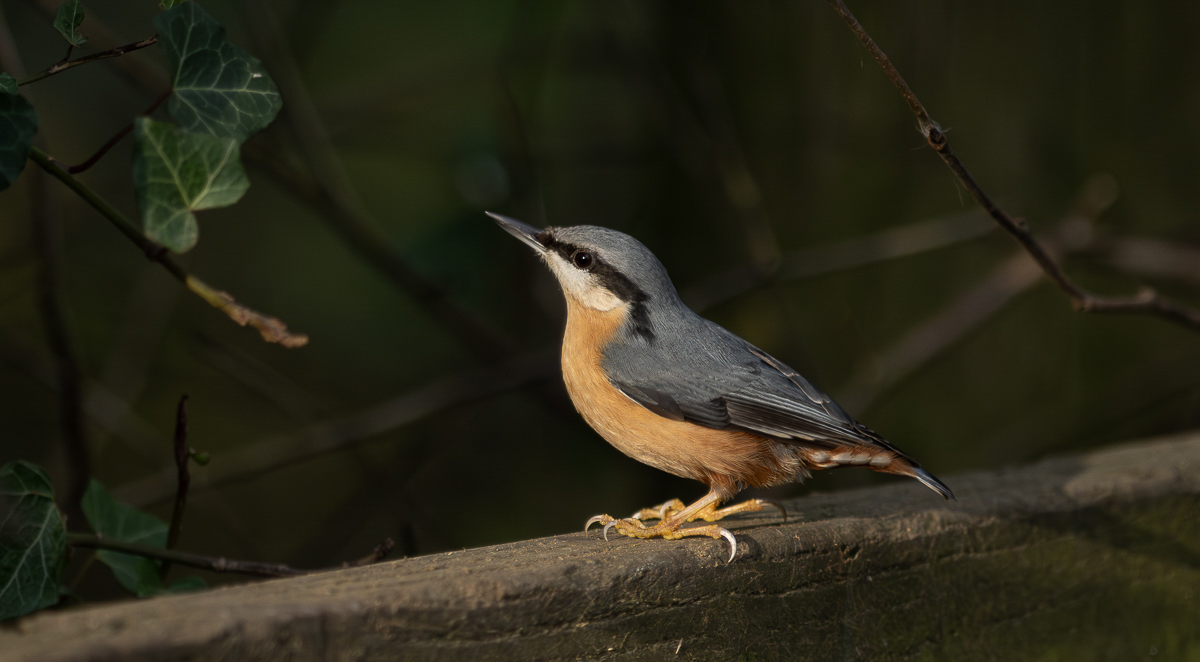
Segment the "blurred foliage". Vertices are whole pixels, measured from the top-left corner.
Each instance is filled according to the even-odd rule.
[[[203,7],[280,82],[285,106],[278,121],[245,143],[250,189],[236,206],[200,212],[204,240],[182,260],[190,271],[311,336],[310,345],[294,351],[267,344],[191,295],[57,182],[48,183],[65,228],[61,295],[82,368],[94,472],[118,497],[166,518],[170,510],[173,407],[182,392],[191,395],[191,445],[212,459],[195,470],[180,547],[190,551],[315,567],[360,557],[387,535],[411,555],[574,531],[595,513],[621,514],[673,497],[696,498],[704,488],[638,464],[609,447],[571,410],[558,374],[442,408],[430,407],[459,387],[440,381],[453,374],[466,384],[505,382],[517,367],[492,368],[345,241],[312,197],[306,131],[277,63],[295,67],[341,163],[317,163],[341,170],[389,245],[465,309],[527,352],[556,344],[565,321],[560,293],[543,266],[481,213],[488,208],[537,225],[600,224],[631,233],[656,251],[682,292],[728,269],[969,210],[973,205],[922,139],[902,101],[841,21],[821,1],[688,3],[271,1],[288,48],[274,56],[252,3],[207,1]],[[1179,245],[1199,245],[1200,52],[1193,44],[1200,6],[1183,0],[984,4],[957,0],[863,1],[850,5],[949,134],[956,150],[990,194],[1040,232],[1052,230],[1094,174],[1109,173],[1121,195],[1093,228],[1098,237],[1152,237]],[[1018,297],[913,373],[850,410],[952,485],[955,471],[992,468],[1200,424],[1200,336],[1154,318],[1076,315],[1061,294],[1044,283]],[[880,359],[910,332],[974,287],[1017,249],[995,231],[948,248],[754,289],[705,311],[706,315],[789,363],[838,400],[861,386],[891,382]],[[38,461],[60,483],[64,470],[53,364],[36,308],[37,252],[32,249],[28,168],[0,202],[0,460]],[[80,163],[163,92],[118,62],[135,59],[167,78],[163,50],[153,47],[62,73],[34,84],[45,150],[66,163]],[[63,45],[52,24],[55,3],[0,0],[28,72],[61,60]],[[101,23],[121,45],[145,38],[158,3],[91,0],[81,30],[97,50]],[[1147,283],[1185,302],[1200,304],[1195,282],[1142,278],[1081,258],[1066,263],[1083,285],[1103,293],[1128,293]],[[129,139],[79,178],[131,217],[137,216]],[[852,470],[817,473],[809,483],[773,492],[778,496],[898,479]],[[93,572],[75,590],[86,598],[119,594],[115,581]],[[414,394],[404,425],[373,425],[404,394]],[[230,477],[264,447],[276,453],[257,469]],[[325,453],[331,438],[358,436],[354,446]]]

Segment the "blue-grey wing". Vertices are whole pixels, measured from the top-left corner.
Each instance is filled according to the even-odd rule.
[[[739,429],[783,441],[804,442],[811,445],[835,447],[849,442],[890,446],[857,422],[830,398],[785,364],[716,324],[698,318],[702,323],[680,337],[687,340],[672,348],[671,338],[658,338],[654,346],[618,346],[606,349],[605,368],[611,383],[637,403],[662,416],[716,429]]]

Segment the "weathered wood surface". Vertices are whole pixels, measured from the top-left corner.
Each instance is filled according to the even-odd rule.
[[[787,504],[793,518],[783,524],[774,516],[732,522],[740,544],[737,558],[727,565],[725,542],[702,539],[679,541],[600,540],[597,532],[579,533],[179,596],[40,614],[0,629],[0,660],[34,662],[123,660],[478,660],[511,659],[697,660],[850,659],[987,660],[1197,660],[1200,653],[1200,433],[1128,445],[1008,470],[949,477],[960,502],[946,504],[915,482],[805,498]]]

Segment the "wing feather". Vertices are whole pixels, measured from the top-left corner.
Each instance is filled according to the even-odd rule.
[[[857,422],[829,397],[784,363],[715,324],[709,323],[691,338],[693,351],[678,353],[662,347],[657,353],[642,347],[635,359],[626,360],[619,354],[605,367],[611,383],[636,402],[659,415],[674,420],[683,420],[714,429],[736,428],[782,441],[832,448],[849,443],[892,447]]]

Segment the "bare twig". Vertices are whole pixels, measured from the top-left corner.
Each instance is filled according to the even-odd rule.
[[[65,60],[55,64],[42,71],[19,80],[18,86],[30,84],[67,70],[93,61],[121,56],[127,53],[153,45],[157,42],[158,36],[154,35],[146,39],[98,53],[71,60]]]
[[[131,410],[130,403],[138,401],[143,391],[153,359],[161,347],[161,339],[168,329],[171,315],[182,293],[174,279],[163,278],[158,265],[147,263],[140,269],[125,298],[120,328],[114,335],[114,341],[94,383],[86,385],[84,404],[86,412],[94,418],[101,412],[100,428],[93,433],[90,443],[97,454],[103,453],[109,434],[116,434],[132,445],[155,465],[161,460],[161,434],[155,430],[133,432],[133,428],[151,427]]]
[[[1064,292],[1078,311],[1100,313],[1145,314],[1158,316],[1200,332],[1200,312],[1160,296],[1152,290],[1144,289],[1136,295],[1128,297],[1103,297],[1092,294],[1071,280],[1061,268],[1048,249],[1034,237],[1023,220],[1011,217],[990,198],[953,152],[946,136],[939,125],[933,121],[923,105],[895,67],[841,0],[827,0],[871,54],[907,103],[930,147],[938,154],[969,193],[998,224],[1013,236],[1038,264],[1043,272]]]
[[[751,171],[738,141],[724,96],[715,75],[697,76],[695,87],[706,107],[704,117],[689,101],[688,96],[676,83],[665,63],[644,35],[638,35],[637,42],[629,44],[628,63],[635,78],[646,90],[646,97],[657,101],[658,119],[674,140],[676,158],[699,184],[698,193],[721,199],[733,212],[748,242],[751,269],[767,274],[777,267],[780,257],[780,248],[764,207],[761,189]]]
[[[332,229],[349,245],[442,323],[465,345],[485,359],[496,360],[512,354],[514,343],[453,302],[443,288],[416,271],[395,249],[361,200],[333,144],[284,41],[274,12],[263,2],[250,2],[245,5],[253,14],[253,19],[247,22],[262,50],[262,55],[282,93],[289,100],[283,111],[312,175],[308,180],[280,168],[278,163],[268,164],[268,169],[279,181],[319,210]],[[249,158],[260,156],[258,151],[246,151]]]
[[[69,174],[42,150],[33,147],[28,157],[70,188],[99,212],[143,251],[147,258],[162,265],[166,270],[183,283],[193,292],[224,313],[241,326],[249,325],[255,327],[265,341],[278,343],[290,348],[304,346],[308,341],[308,336],[290,332],[286,324],[277,318],[266,315],[240,304],[228,293],[214,288],[188,273],[172,259],[166,249],[145,237],[134,225],[110,204]]]
[[[346,568],[363,566],[376,563],[386,558],[395,546],[395,543],[392,538],[387,537],[374,548],[371,553],[364,557],[354,561],[344,562],[341,567]]]
[[[188,397],[185,393],[180,399],[177,409],[176,424],[174,436],[174,456],[177,469],[177,484],[176,495],[166,545],[166,549],[172,549],[176,547],[181,530],[183,516],[186,505],[187,495],[190,482],[189,463],[191,454],[188,446],[187,409],[186,405]],[[160,577],[165,578],[169,572],[170,561],[163,563],[160,569]]]
[[[125,126],[83,163],[73,166],[63,166],[69,174],[77,174],[91,168],[122,139],[133,131],[134,126],[132,122]],[[162,94],[144,111],[143,115],[149,115],[170,97],[173,91],[169,89]]]
[[[851,380],[851,384],[839,392],[838,399],[848,410],[860,416],[873,404],[878,396],[893,387],[989,318],[1022,293],[1029,290],[1040,281],[1041,272],[1025,252],[1019,252],[1006,260],[982,281],[955,299],[943,309],[908,333],[881,356]]]
[[[1139,274],[1145,277],[1176,280],[1189,283],[1194,286],[1200,286],[1200,248],[1151,238],[1128,237],[1100,239],[1094,242],[1085,255],[1120,271]]]
[[[287,565],[216,557],[114,540],[91,534],[68,533],[67,544],[72,547],[113,551],[151,559],[163,561],[165,566],[170,563],[212,571],[254,575],[268,577],[283,577],[305,575],[337,568],[310,570],[293,568]],[[341,564],[339,568],[356,567],[375,563],[385,559],[395,545],[391,538],[386,538],[365,557]]]
[[[59,393],[60,419],[63,434],[64,460],[68,472],[65,509],[69,518],[82,519],[80,504],[91,477],[91,461],[84,423],[80,369],[63,311],[59,291],[61,232],[60,220],[49,192],[48,182],[43,173],[30,173],[29,184],[34,252],[38,257],[37,300],[47,342],[54,357],[53,384]],[[0,8],[0,67],[17,76],[22,75],[25,69],[2,8]],[[24,90],[23,95],[30,97],[29,90]]]
[[[29,183],[32,200],[33,237],[40,260],[37,279],[38,305],[48,344],[53,353],[55,364],[55,381],[58,388],[65,460],[68,472],[66,503],[68,515],[78,516],[78,509],[91,477],[91,453],[87,442],[82,407],[82,389],[79,365],[64,315],[59,290],[61,228],[48,190],[49,182],[44,173],[34,171]]]
[[[860,416],[884,393],[915,373],[922,366],[957,342],[1013,300],[1039,283],[1043,272],[1024,250],[1019,251],[996,267],[991,274],[907,334],[868,367],[863,367],[839,395],[839,402]],[[1091,224],[1116,200],[1117,186],[1108,175],[1096,175],[1084,184],[1074,205],[1046,243],[1053,254],[1066,254],[1086,249],[1092,237]]]
[[[124,75],[132,82],[149,91],[163,89],[170,86],[170,81],[165,71],[158,64],[147,58],[117,58],[108,60],[118,72]],[[106,25],[96,14],[93,8],[89,7],[87,20],[88,46],[100,49],[111,49],[118,46],[125,39],[120,39],[110,31]],[[37,6],[48,19],[53,19],[62,0],[36,0]]]
[[[833,244],[785,253],[776,269],[766,273],[752,267],[735,268],[720,272],[683,292],[681,297],[696,311],[707,309],[770,283],[802,279],[856,268],[867,265],[917,254],[973,240],[995,230],[995,226],[979,212],[970,212],[918,222]]]
[[[556,371],[557,347],[520,356],[498,365],[444,378],[420,389],[351,415],[322,422],[292,434],[273,435],[261,440],[247,443],[214,461],[205,473],[205,480],[192,488],[198,490],[249,479],[274,470],[362,444],[386,432],[438,413],[464,406],[479,399],[506,392],[528,383],[551,375]],[[170,497],[174,483],[174,467],[170,466],[115,490],[120,500],[141,506],[156,504]]]
[[[71,533],[67,535],[68,545],[79,548],[102,549],[218,572],[227,572],[272,577],[296,576],[315,572],[292,568],[286,565],[214,557],[107,539],[95,535]]]
[[[95,382],[85,382],[85,391],[88,395],[83,402],[84,412],[93,423],[102,430],[129,443],[130,447],[139,452],[144,460],[154,462],[161,459],[161,438],[149,423],[132,412],[127,400],[109,390],[102,384]],[[59,390],[52,363],[32,343],[9,330],[0,330],[0,363],[10,364],[53,393]],[[95,448],[97,439],[89,437],[89,446]]]
[[[0,66],[11,75],[15,77],[23,77],[25,70],[7,21],[3,6],[0,6]]]

